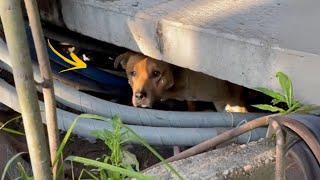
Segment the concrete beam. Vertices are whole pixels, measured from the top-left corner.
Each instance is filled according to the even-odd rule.
[[[275,89],[279,89],[275,75],[277,71],[283,71],[292,78],[297,98],[305,103],[320,104],[320,97],[317,93],[320,88],[320,70],[320,35],[320,26],[318,22],[320,1],[314,0],[233,0],[136,0],[63,0],[62,9],[63,18],[68,28],[82,34],[142,53],[151,57],[230,81],[251,88],[259,86],[265,86]]]

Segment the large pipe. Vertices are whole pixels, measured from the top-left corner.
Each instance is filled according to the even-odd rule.
[[[132,129],[142,137],[147,140],[148,143],[155,145],[171,145],[192,146],[211,138],[231,128],[222,127],[218,128],[187,128],[153,127],[144,126],[128,125]],[[96,120],[88,119],[80,119],[74,131],[74,133],[80,136],[90,138],[94,138],[90,132],[93,130],[102,129],[112,129],[111,125],[105,122]],[[0,98],[2,103],[13,109],[18,112],[21,112],[19,105],[16,100],[17,96],[15,90],[16,89],[4,81],[5,80],[0,79]],[[73,121],[77,116],[77,115],[57,108],[58,124],[58,128],[65,131],[69,128]],[[256,140],[260,138],[265,136],[266,130],[265,128],[263,129],[258,129],[252,132],[251,137],[247,134],[248,135],[240,136],[237,140],[237,142],[242,143],[246,143],[249,137],[251,140]],[[41,109],[43,109],[43,103],[39,102]],[[43,123],[45,120],[43,117]],[[44,115],[44,112],[41,113]]]
[[[21,6],[21,1],[17,0],[0,0],[0,13],[8,46],[13,71],[14,79],[18,97],[20,108],[21,106],[21,111],[23,122],[29,153],[33,174],[35,180],[48,180],[52,179],[49,155],[41,118],[36,89],[33,76],[32,65],[24,24]]]
[[[56,157],[56,152],[60,143],[59,138],[57,123],[56,105],[55,98],[53,83],[52,73],[49,60],[45,41],[41,25],[39,11],[37,3],[35,0],[24,0],[25,4],[31,29],[32,34],[37,56],[38,61],[39,63],[39,67],[42,78],[42,90],[45,106],[46,117],[49,146],[52,168],[53,176],[55,180],[57,173],[57,168],[58,164],[54,165],[54,161]]]

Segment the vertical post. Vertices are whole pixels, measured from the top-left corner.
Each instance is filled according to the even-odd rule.
[[[30,24],[34,42],[35,46],[41,74],[43,80],[43,84],[42,89],[44,98],[47,127],[49,143],[50,153],[51,159],[51,163],[53,163],[56,157],[56,152],[58,148],[59,144],[59,140],[57,123],[56,106],[54,91],[52,73],[48,56],[46,45],[41,26],[40,17],[38,7],[36,0],[24,0]],[[57,167],[57,163],[53,168],[53,177],[56,178]]]
[[[275,180],[284,180],[285,178],[284,168],[285,164],[284,151],[284,146],[285,142],[284,137],[280,124],[275,120],[271,119],[269,123],[269,128],[272,128],[275,133],[276,137],[276,155],[275,174]]]
[[[52,179],[48,149],[43,128],[37,94],[33,76],[30,54],[28,46],[22,13],[20,0],[0,0],[0,13],[6,38],[12,66],[15,84],[19,100],[27,142],[34,178],[36,180],[50,180]]]

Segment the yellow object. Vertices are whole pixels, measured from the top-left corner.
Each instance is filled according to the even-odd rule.
[[[74,66],[74,67],[64,70],[60,71],[60,73],[72,70],[81,69],[87,68],[87,64],[74,53],[72,52],[70,52],[70,58],[71,56],[72,60],[69,59],[64,56],[57,51],[51,44],[48,38],[48,45],[51,50],[58,56],[63,60],[69,64]]]

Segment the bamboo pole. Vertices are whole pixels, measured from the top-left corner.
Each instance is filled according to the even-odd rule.
[[[59,140],[57,122],[56,105],[54,91],[52,73],[49,60],[44,37],[41,25],[39,12],[37,2],[34,0],[24,0],[28,16],[36,51],[39,64],[40,71],[43,81],[42,90],[44,98],[45,107],[45,111],[47,126],[48,135],[50,152],[51,161],[52,165],[56,157],[56,152],[58,148],[59,144]],[[56,177],[57,169],[57,164],[52,169],[54,178]]]
[[[21,8],[21,0],[0,0],[0,14],[4,29],[12,66],[15,84],[19,100],[27,142],[34,178],[36,180],[48,180],[52,179],[50,167],[49,156],[48,149],[43,128],[36,90],[34,82],[31,60],[29,51]]]

